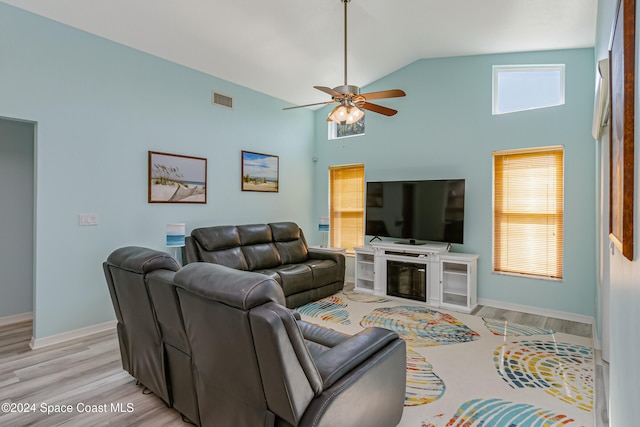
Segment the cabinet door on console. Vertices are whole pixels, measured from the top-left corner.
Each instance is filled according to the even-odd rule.
[[[477,255],[457,254],[448,253],[450,254],[440,256],[440,303],[443,308],[449,308],[460,311],[471,312],[477,305],[477,288],[476,277]]]

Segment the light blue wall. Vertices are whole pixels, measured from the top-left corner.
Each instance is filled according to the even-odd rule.
[[[33,259],[34,163],[34,123],[0,119],[0,201],[0,234],[2,243],[0,249],[0,318],[3,317],[32,312],[33,298]]]
[[[43,337],[114,318],[99,264],[113,248],[131,243],[163,249],[165,223],[183,221],[191,228],[211,224],[258,222],[288,219],[298,221],[314,243],[316,218],[327,214],[327,166],[364,161],[368,180],[399,179],[467,178],[465,243],[453,249],[479,254],[479,298],[593,316],[595,287],[594,150],[590,129],[593,100],[593,49],[424,60],[411,64],[364,89],[373,90],[398,87],[407,90],[408,97],[380,102],[400,110],[398,116],[387,118],[368,113],[366,136],[327,142],[325,118],[328,110],[281,112],[284,102],[4,5],[0,5],[0,50],[3,59],[0,69],[0,116],[37,121],[37,188],[36,337]],[[491,150],[557,144],[566,146],[566,177],[565,279],[560,283],[500,276],[491,274]],[[526,63],[567,63],[567,105],[560,107],[499,116],[491,116],[491,65]],[[147,150],[172,152],[209,158],[208,205],[147,205]],[[239,192],[241,149],[280,155],[281,189],[277,195]],[[235,109],[231,111],[210,106],[211,89],[234,96]],[[97,227],[78,227],[77,214],[83,212],[97,212],[100,222]]]
[[[326,215],[328,208],[327,169],[329,165],[364,163],[366,180],[388,180],[466,178],[465,244],[454,246],[453,250],[479,254],[478,281],[478,295],[481,299],[589,316],[594,315],[596,273],[595,264],[595,145],[590,132],[594,94],[593,49],[572,50],[420,60],[364,88],[363,92],[395,88],[404,89],[408,95],[403,98],[381,100],[380,104],[399,110],[397,116],[389,117],[366,113],[366,136],[337,140],[327,140],[326,119],[330,107],[316,111],[316,154],[318,161],[315,166],[316,215]],[[560,282],[527,279],[492,274],[492,151],[497,150],[562,144],[565,148],[565,218],[564,279]],[[491,115],[492,79],[492,65],[543,64],[566,63],[566,105],[557,107],[496,116]]]
[[[0,3],[0,116],[37,121],[35,307],[34,337],[40,338],[112,320],[114,316],[101,265],[111,251],[123,245],[140,245],[163,250],[166,223],[186,222],[188,231],[197,226],[292,220],[309,230],[315,223],[312,214],[312,195],[313,113],[304,109],[282,112],[285,102],[120,45]],[[208,159],[208,203],[204,205],[168,205],[147,203],[147,154],[149,150],[204,157]],[[278,194],[240,192],[241,149],[280,156],[280,190]],[[212,106],[210,99],[212,89],[234,97],[234,111]],[[98,213],[99,226],[79,227],[78,213]]]

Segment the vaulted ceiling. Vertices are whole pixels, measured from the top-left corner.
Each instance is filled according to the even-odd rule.
[[[339,0],[1,0],[7,3],[102,37],[296,104],[326,101],[328,96],[314,89],[314,85],[333,87],[343,84],[343,2]],[[348,83],[362,87],[419,59],[484,54],[593,47],[595,43],[597,0],[351,0],[348,6]]]

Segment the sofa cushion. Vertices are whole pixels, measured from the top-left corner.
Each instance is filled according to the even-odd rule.
[[[231,248],[208,252],[209,251],[200,251],[200,256],[203,262],[215,263],[239,270],[249,270],[248,264],[240,247]]]
[[[285,297],[286,296],[312,289],[313,279],[313,275],[310,267],[304,264],[287,264],[271,269],[279,274],[280,278],[279,282],[283,289]]]
[[[181,268],[176,260],[168,254],[163,252],[150,250],[142,247],[131,246],[121,248],[111,253],[107,259],[107,263],[118,266],[120,269],[129,271],[133,273],[144,274],[160,269],[165,269],[173,271],[177,271]]]
[[[333,283],[340,280],[340,271],[337,263],[332,260],[314,259],[305,262],[304,264],[309,266],[312,272],[313,280],[312,288],[318,288]]]
[[[212,226],[214,227],[198,228],[193,230],[191,234],[204,250],[211,251],[236,247],[241,245],[239,230],[234,226]]]
[[[271,229],[268,224],[252,224],[248,225],[241,225],[236,227],[240,238],[240,244],[244,246],[263,243],[269,243],[273,242],[273,237]]]
[[[296,223],[292,222],[279,222],[277,223],[272,223],[268,224],[272,232],[274,242],[275,241],[287,241],[296,240],[301,238],[301,231],[299,227]]]
[[[284,264],[293,264],[305,262],[308,258],[307,247],[301,239],[296,239],[298,240],[283,242],[275,242],[275,245],[280,255],[281,263]]]
[[[269,225],[272,231],[273,240],[280,255],[282,264],[289,264],[302,263],[308,259],[308,250],[301,231],[297,224],[292,222],[281,222],[277,223],[270,223]]]
[[[326,351],[329,350],[349,338],[349,335],[336,331],[315,325],[299,319],[298,323],[308,349],[314,359]]]
[[[178,289],[179,296],[183,295],[180,288],[185,289],[192,293],[208,299],[216,300],[228,306],[245,310],[255,307],[270,300],[284,306],[284,299],[281,287],[271,279],[261,274],[250,272],[244,272],[223,266],[206,263],[193,263],[185,266],[174,275],[174,282]]]
[[[254,244],[242,247],[242,251],[246,260],[249,270],[252,271],[267,269],[279,266],[281,263],[279,254],[274,244],[272,243],[262,243],[260,244]]]

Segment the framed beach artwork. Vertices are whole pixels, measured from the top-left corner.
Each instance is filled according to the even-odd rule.
[[[242,151],[242,172],[241,187],[242,191],[267,192],[279,192],[279,157],[274,155],[264,154],[246,151]]]
[[[207,159],[203,158],[181,155],[149,151],[148,156],[148,203],[187,203],[206,204]]]
[[[635,0],[619,0],[610,46],[609,58],[610,68],[610,103],[611,107],[610,132],[610,238],[622,254],[630,260],[634,259],[634,127],[635,115],[634,111],[635,73]]]

